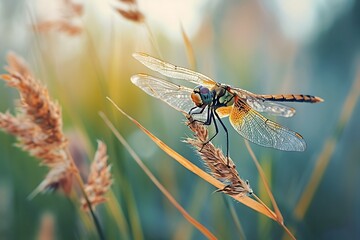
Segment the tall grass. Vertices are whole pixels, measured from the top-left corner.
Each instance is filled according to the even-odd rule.
[[[138,72],[130,53],[137,51],[155,52],[160,57],[168,55],[164,38],[152,24],[144,9],[134,0],[113,1],[106,5],[106,13],[111,15],[111,21],[104,25],[101,16],[103,9],[97,9],[95,3],[78,4],[68,0],[59,0],[61,15],[44,19],[38,17],[32,4],[26,6],[24,12],[32,19],[26,30],[33,41],[28,51],[23,51],[24,59],[13,53],[8,54],[6,71],[1,75],[3,82],[12,88],[1,86],[0,92],[6,92],[8,99],[0,104],[4,108],[0,109],[0,128],[15,139],[1,133],[3,156],[0,163],[5,177],[0,177],[0,193],[4,193],[4,201],[0,201],[0,213],[5,212],[4,218],[15,218],[9,225],[4,225],[0,219],[0,238],[31,238],[46,239],[69,238],[132,239],[204,239],[232,239],[273,238],[303,236],[302,231],[311,205],[318,190],[331,159],[335,155],[338,141],[356,109],[359,93],[359,76],[355,80],[351,91],[345,99],[342,112],[330,138],[319,143],[324,150],[311,149],[318,154],[315,167],[293,210],[284,189],[279,189],[278,185],[289,187],[292,180],[287,184],[280,184],[276,175],[289,169],[272,165],[271,176],[261,164],[260,158],[265,151],[267,161],[278,164],[281,153],[266,149],[252,148],[247,141],[240,150],[233,148],[232,158],[227,159],[216,142],[206,144],[210,129],[188,119],[187,126],[181,126],[182,114],[171,116],[163,103],[150,104],[147,96],[130,85],[130,76]],[[180,52],[193,70],[203,69],[206,59],[198,60],[201,45],[199,38],[191,39],[183,25],[179,24],[178,31],[184,41]],[[205,35],[210,39],[212,30],[204,22]],[[15,142],[25,153],[10,147]],[[75,132],[80,132],[81,140],[71,136]],[[120,107],[115,108],[108,99],[113,99]],[[19,98],[14,101],[15,95],[11,88],[16,90]],[[7,213],[6,208],[14,210]],[[249,157],[254,164],[248,162]]]

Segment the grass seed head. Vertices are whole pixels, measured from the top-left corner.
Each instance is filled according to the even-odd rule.
[[[24,61],[13,53],[8,54],[8,66],[5,67],[8,73],[0,76],[9,86],[14,88],[19,92],[20,98],[16,105],[17,110],[15,116],[8,112],[4,113],[0,113],[0,128],[4,131],[15,136],[18,141],[17,146],[28,152],[31,155],[36,157],[40,160],[40,164],[49,167],[50,171],[42,182],[34,192],[33,194],[51,189],[57,189],[61,188],[66,194],[70,193],[74,168],[67,152],[67,140],[62,130],[62,119],[60,106],[57,103],[50,99],[47,88],[34,78],[31,72]]]
[[[187,124],[188,126],[194,134],[194,138],[188,138],[184,141],[195,147],[203,162],[209,170],[212,175],[216,178],[221,181],[227,185],[222,189],[217,190],[230,195],[239,195],[243,196],[248,195],[253,193],[252,189],[250,187],[248,182],[241,179],[237,171],[234,163],[230,157],[225,157],[221,149],[217,148],[210,142],[208,142],[208,131],[206,127],[201,123],[193,120],[191,116],[187,116],[188,120]]]
[[[85,186],[85,190],[92,207],[94,207],[102,202],[106,201],[105,195],[110,188],[112,182],[111,171],[110,173],[111,166],[107,162],[108,158],[106,145],[102,141],[98,141],[98,147],[93,161],[91,165],[90,171],[87,182]],[[88,206],[86,201],[82,198],[81,202],[84,210],[88,210]]]

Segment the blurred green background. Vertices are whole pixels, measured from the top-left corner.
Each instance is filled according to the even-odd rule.
[[[220,239],[237,239],[241,237],[231,216],[228,202],[233,204],[247,239],[281,239],[285,231],[275,222],[220,194],[213,194],[214,188],[185,169],[166,155],[128,120],[115,110],[105,97],[109,96],[122,108],[168,145],[196,164],[203,167],[191,147],[180,141],[191,134],[183,123],[183,116],[162,102],[147,95],[130,82],[130,76],[140,72],[153,73],[131,57],[131,53],[138,51],[147,53],[181,66],[191,67],[187,58],[187,49],[182,38],[180,23],[189,37],[197,64],[196,70],[219,81],[257,93],[301,93],[321,96],[326,102],[319,104],[290,104],[298,110],[292,119],[275,119],[280,123],[300,133],[309,145],[304,153],[283,152],[251,144],[265,171],[285,221],[299,239],[360,239],[360,192],[358,188],[360,163],[360,108],[356,98],[345,104],[352,90],[355,97],[360,90],[352,85],[360,79],[360,1],[350,0],[309,1],[279,0],[178,1],[142,0],[137,3],[145,18],[145,23],[135,22],[124,18],[114,10],[118,7],[127,8],[127,4],[114,1],[78,1],[84,7],[82,15],[70,21],[83,30],[74,36],[57,29],[41,32],[34,31],[34,24],[67,17],[63,6],[67,1],[46,1],[0,0],[0,65],[5,66],[7,53],[12,50],[27,60],[36,77],[49,87],[50,95],[62,105],[64,127],[79,166],[85,176],[96,147],[96,139],[102,139],[108,146],[114,181],[112,190],[122,211],[128,231],[123,233],[105,203],[96,209],[107,239],[204,239],[203,235],[192,227],[168,201],[135,163],[98,115],[99,111],[104,111],[154,174],[186,209]],[[15,138],[0,132],[0,239],[36,239],[45,221],[54,226],[55,239],[81,239],[96,238],[96,234],[88,232],[77,212],[77,206],[60,194],[44,194],[30,201],[26,198],[43,178],[48,170],[38,166],[38,161],[14,146]],[[242,139],[225,119],[226,125],[230,131],[230,153],[242,178],[247,179],[258,196],[268,202],[257,172]],[[313,174],[321,178],[303,218],[296,218],[295,209]],[[14,100],[19,95],[0,81],[0,111],[14,110]],[[324,167],[324,175],[314,170],[323,151],[330,161]],[[214,142],[225,150],[225,138],[222,131]],[[335,141],[334,148],[323,149],[329,139]]]

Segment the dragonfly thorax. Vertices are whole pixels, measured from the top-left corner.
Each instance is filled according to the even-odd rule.
[[[198,86],[196,87],[195,87],[191,96],[192,101],[194,102],[196,106],[201,108],[207,106],[211,104],[213,99],[214,94],[215,93],[208,88],[203,86]]]
[[[224,106],[229,106],[233,104],[234,102],[234,93],[231,92],[229,86],[221,84],[222,85],[217,85],[212,88],[214,89],[212,89],[215,95],[215,99],[216,99],[215,105],[217,105],[217,107]]]

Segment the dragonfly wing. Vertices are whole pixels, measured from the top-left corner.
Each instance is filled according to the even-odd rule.
[[[216,82],[210,78],[202,74],[185,68],[179,67],[148,55],[144,53],[133,53],[133,57],[142,63],[142,64],[151,69],[158,72],[163,75],[172,78],[185,80],[194,83],[198,85],[207,86],[212,86],[216,84]]]
[[[272,115],[284,117],[292,117],[295,113],[295,109],[291,107],[277,103],[273,102],[265,101],[262,99],[256,98],[251,96],[247,96],[246,98],[246,102],[254,109],[259,112],[263,112],[268,113]]]
[[[177,110],[184,113],[188,113],[195,105],[191,99],[190,95],[193,91],[192,89],[172,83],[166,80],[158,78],[144,74],[138,74],[131,77],[131,82],[148,94],[165,102]],[[195,119],[200,120],[206,120],[207,114],[206,110],[200,114],[196,114]]]
[[[239,98],[238,98],[234,104],[232,111],[230,115],[230,121],[232,125],[239,134],[248,140],[259,145],[267,147],[271,147],[277,149],[285,151],[304,151],[307,145],[301,135],[274,122],[264,117],[250,107],[246,102]]]

